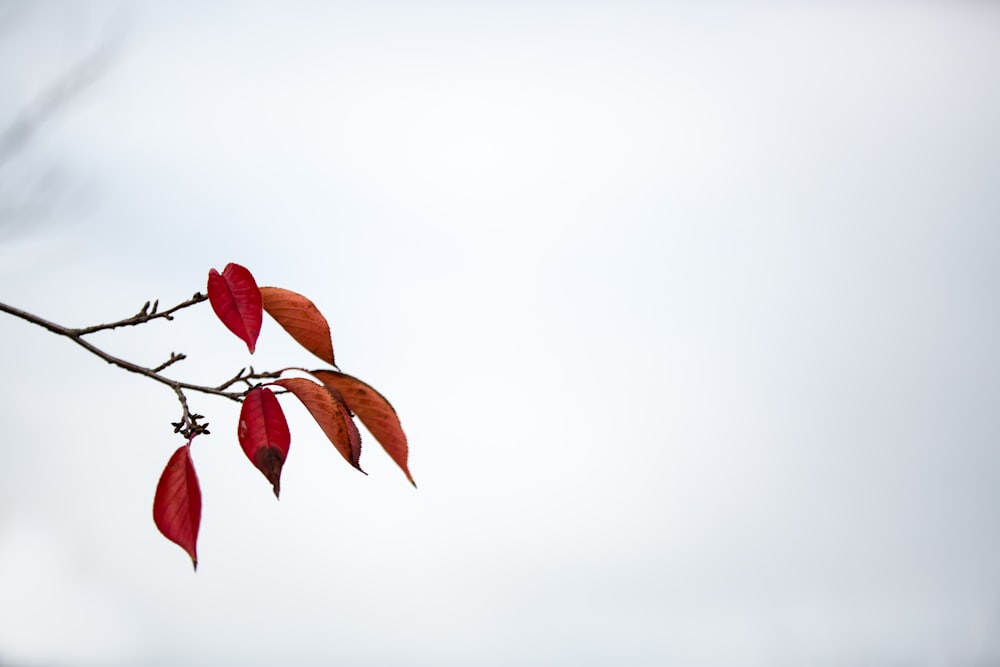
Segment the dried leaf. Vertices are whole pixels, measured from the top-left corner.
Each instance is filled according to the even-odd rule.
[[[367,429],[382,446],[392,459],[403,471],[410,482],[416,486],[407,466],[408,452],[407,438],[401,426],[397,413],[387,399],[365,382],[346,374],[328,370],[319,370],[310,372],[327,387],[338,392],[348,406],[360,419]]]
[[[190,455],[190,441],[174,452],[160,477],[154,498],[153,511],[154,522],[164,536],[181,547],[189,554],[195,569],[197,568],[197,556],[196,547],[201,515],[201,494],[197,476]]]
[[[225,326],[246,343],[250,352],[254,352],[256,342],[259,335],[262,321],[262,299],[255,280],[247,269],[237,264],[231,263],[226,266],[221,274],[214,269],[210,269],[207,288],[208,296],[214,311]]]
[[[341,397],[325,386],[304,378],[283,378],[272,383],[283,387],[293,393],[305,406],[334,446],[350,464],[360,471],[359,460],[361,449],[360,435],[349,410]]]
[[[282,326],[299,344],[325,362],[335,366],[334,356],[329,325],[326,319],[309,299],[292,291],[275,287],[260,287],[260,293],[262,297],[264,310]]]
[[[238,438],[241,446],[247,457],[264,475],[272,485],[275,496],[278,497],[280,492],[280,476],[283,464],[288,454],[290,442],[290,436],[287,423],[277,398],[270,389],[258,386],[251,390],[244,398],[239,421]]]

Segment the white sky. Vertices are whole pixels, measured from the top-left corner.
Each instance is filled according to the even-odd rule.
[[[409,436],[415,491],[369,437],[362,459],[368,478],[347,467],[300,407],[286,400],[293,440],[279,503],[236,444],[236,405],[192,394],[214,429],[192,449],[204,496],[199,572],[154,529],[150,508],[157,477],[180,440],[169,428],[180,412],[170,390],[109,367],[67,341],[2,316],[4,463],[0,468],[0,665],[340,665],[346,666],[979,665],[1000,663],[1000,186],[1000,6],[994,3],[524,3],[65,4],[0,3],[0,127],[110,33],[122,39],[110,68],[0,170],[0,300],[71,326],[126,317],[150,297],[174,304],[203,289],[208,270],[237,260],[262,282],[304,292],[328,315],[340,367],[371,382],[394,402]],[[251,361],[257,369],[313,364],[273,323],[266,323],[255,357],[217,323],[206,304],[167,322],[96,338],[111,351],[153,366],[177,350],[189,355],[173,376],[215,385]]]

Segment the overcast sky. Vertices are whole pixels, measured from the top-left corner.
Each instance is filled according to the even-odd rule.
[[[329,317],[340,368],[369,381],[394,403],[409,438],[415,490],[369,436],[361,459],[367,477],[348,467],[299,405],[285,400],[293,438],[279,502],[237,445],[237,405],[211,396],[188,396],[213,429],[192,446],[205,502],[196,575],[184,553],[156,532],[150,509],[158,475],[181,439],[171,431],[180,409],[170,389],[106,365],[65,339],[1,314],[3,446],[0,470],[0,664],[6,666],[341,665],[345,667],[997,665],[1000,654],[1000,5],[988,2],[813,3],[548,2],[134,3],[0,3],[0,128],[8,127],[66,72],[101,48],[107,65],[0,165],[0,300],[72,327],[127,317],[150,298],[171,305],[204,288],[208,270],[238,261],[265,283],[303,292]],[[171,377],[216,385],[250,362],[259,370],[315,363],[269,321],[252,359],[203,304],[165,322],[94,337],[108,351],[151,366],[184,351]]]

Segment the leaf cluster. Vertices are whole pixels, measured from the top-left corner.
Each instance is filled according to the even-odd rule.
[[[388,400],[368,384],[337,369],[328,322],[313,303],[301,294],[279,287],[259,287],[250,270],[231,262],[220,272],[212,268],[208,274],[207,298],[222,324],[245,343],[251,355],[255,351],[265,312],[303,347],[331,367],[308,371],[300,368],[288,368],[270,373],[241,372],[218,388],[220,392],[241,381],[248,386],[238,397],[242,404],[236,437],[245,455],[269,482],[276,498],[280,493],[281,471],[288,456],[291,440],[289,428],[278,398],[282,394],[293,394],[304,406],[336,449],[351,466],[364,473],[360,466],[361,436],[354,419],[356,415],[415,487],[408,465],[408,444],[398,417]],[[196,436],[209,433],[201,415],[190,413],[182,388],[177,391],[183,407],[182,419],[172,425],[187,441],[172,454],[157,484],[153,506],[154,522],[165,537],[184,548],[197,569],[197,541],[201,516],[201,491],[190,448]],[[167,317],[178,308],[159,313],[147,303],[134,318],[136,323],[157,317]],[[294,370],[311,377],[281,377]],[[115,324],[121,327],[134,322],[124,320]],[[184,355],[172,355],[170,363]]]

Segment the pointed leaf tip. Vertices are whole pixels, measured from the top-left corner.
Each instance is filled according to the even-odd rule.
[[[308,410],[329,440],[347,461],[359,471],[364,472],[360,467],[359,462],[361,450],[361,438],[348,407],[340,396],[323,385],[304,378],[285,378],[276,380],[272,383],[288,390],[296,396]]]
[[[395,410],[386,398],[365,382],[346,374],[329,370],[317,370],[310,373],[327,387],[342,397],[349,409],[355,413],[367,429],[404,473],[412,485],[417,487],[408,467],[408,448],[407,439]]]
[[[264,447],[259,449],[254,458],[254,464],[265,476],[272,485],[273,492],[276,498],[280,498],[280,477],[283,464],[286,456],[276,447]]]
[[[271,484],[276,497],[279,496],[281,471],[289,450],[290,442],[290,435],[286,419],[274,393],[266,387],[258,386],[248,392],[244,398],[239,421],[238,440],[246,456]]]
[[[226,327],[247,344],[249,351],[253,353],[261,328],[263,308],[261,295],[253,276],[245,267],[231,262],[224,269],[221,274],[214,269],[210,269],[207,287],[209,300],[216,314]]]
[[[196,572],[197,564],[197,554],[196,547],[201,515],[201,494],[198,479],[190,455],[190,441],[174,452],[162,473],[157,486],[153,506],[154,523],[165,537],[185,550],[191,559]]]
[[[303,347],[328,364],[335,365],[330,329],[327,321],[314,304],[304,296],[286,289],[274,287],[261,287],[260,291],[264,310]]]

